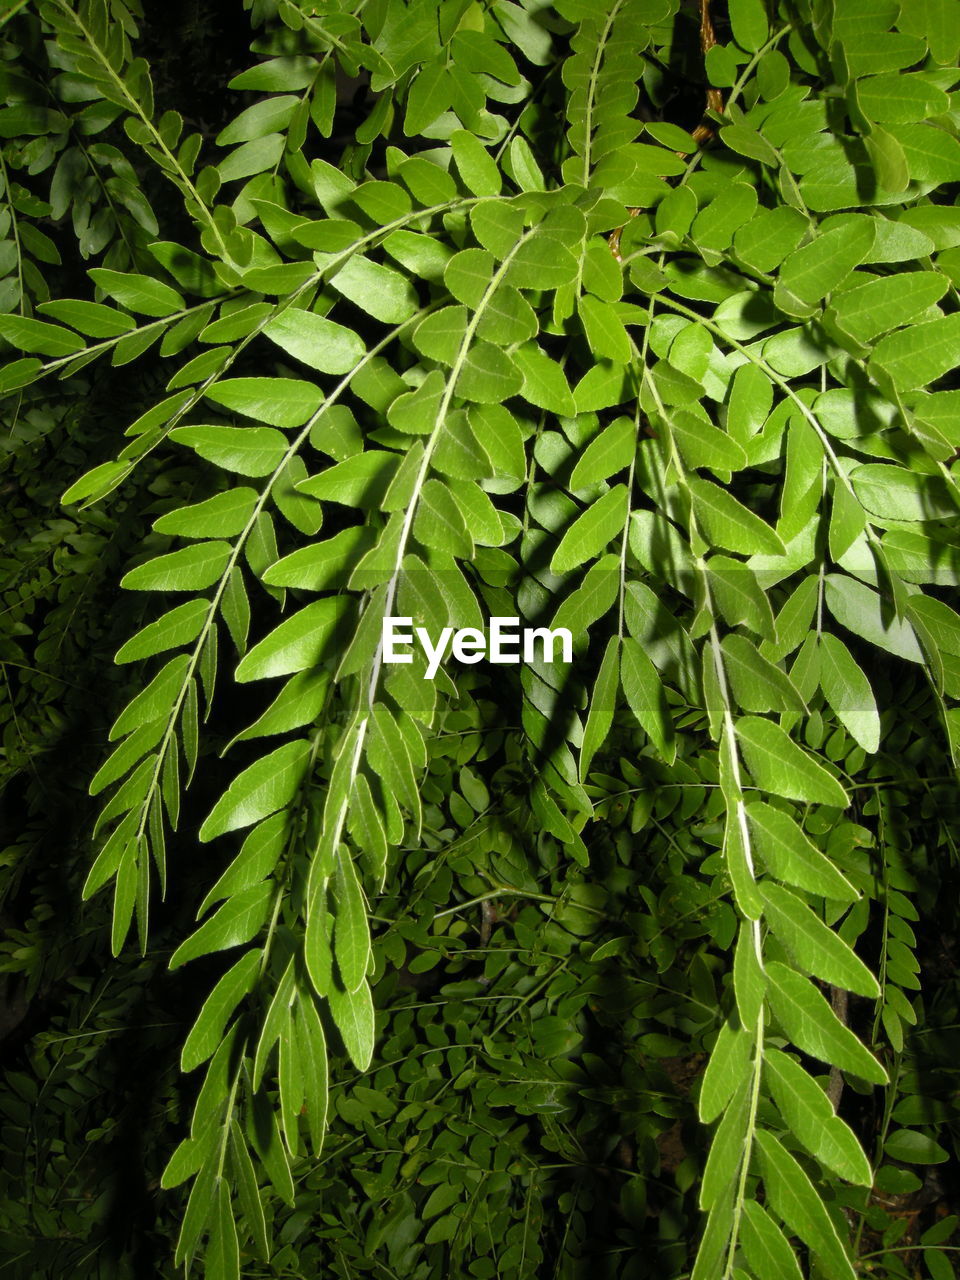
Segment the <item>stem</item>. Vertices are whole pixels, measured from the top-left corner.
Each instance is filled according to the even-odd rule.
[[[746,1196],[746,1187],[756,1126],[763,1058],[764,1018],[764,1009],[761,1003],[755,1031],[756,1040],[754,1061],[746,1135],[735,1200],[730,1240],[723,1280],[728,1280],[734,1273],[734,1260],[739,1238],[739,1229]]]
[[[7,24],[10,20],[28,4],[31,0],[15,0],[15,2],[0,18],[0,28]]]
[[[391,615],[404,559],[422,493],[441,428],[446,420],[456,385],[469,353],[471,343],[484,311],[495,294],[517,251],[538,230],[535,224],[523,234],[495,272],[467,326],[454,364],[448,378],[414,483],[413,493],[407,505],[398,540],[397,549],[383,604],[382,617]],[[382,635],[376,649],[365,696],[366,710],[358,706],[342,740],[357,725],[357,738],[349,774],[349,781],[328,838],[324,821],[319,841],[337,851],[347,818],[353,786],[359,768],[383,662],[383,642]],[[315,884],[308,894],[308,912],[314,899],[322,890],[322,884]]]
[[[290,460],[306,441],[316,421],[346,390],[354,377],[410,324],[422,318],[426,307],[395,328],[376,344],[340,382],[311,417],[292,442],[281,461],[267,480],[247,523],[237,539],[213,596],[201,631],[196,641],[164,734],[158,749],[156,762],[148,789],[140,808],[140,820],[136,835],[138,839],[146,833],[150,809],[161,782],[165,758],[175,734],[179,718],[231,576],[243,549],[277,481]]]
[[[175,185],[179,185],[194,203],[201,217],[211,231],[220,249],[220,255],[226,262],[229,258],[228,249],[214,218],[211,208],[204,202],[191,179],[176,157],[170,150],[160,133],[137,99],[128,89],[124,80],[116,71],[108,58],[98,45],[92,33],[84,24],[79,14],[69,7],[64,0],[58,0],[60,9],[68,14],[82,34],[89,48],[93,51],[118,92],[128,105],[128,111],[139,119],[152,136],[153,143],[165,158],[170,168],[177,172],[178,180]]]
[[[617,3],[608,15],[604,28],[597,46],[593,65],[591,69],[589,89],[587,95],[582,180],[583,187],[589,187],[591,164],[592,124],[600,66],[611,29],[624,0],[617,0]]]

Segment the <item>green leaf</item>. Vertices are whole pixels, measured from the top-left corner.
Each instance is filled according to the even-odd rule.
[[[776,166],[779,162],[778,152],[761,133],[744,125],[737,124],[720,127],[720,136],[725,145],[738,154],[771,166]]]
[[[146,275],[131,273],[123,273],[104,268],[91,268],[88,273],[98,288],[130,310],[140,314],[161,318],[186,309],[183,297],[169,285]]]
[[[723,849],[724,865],[730,880],[736,905],[743,916],[750,920],[759,920],[762,914],[762,901],[757,891],[748,831],[743,820],[743,805],[737,793],[739,789],[731,763],[732,750],[726,733],[721,742],[720,769],[720,786],[727,800],[727,811],[725,816]],[[705,664],[705,673],[711,669]]]
[[[398,167],[398,175],[414,196],[417,201],[426,206],[438,205],[456,200],[457,192],[453,179],[445,170],[425,157],[414,156],[402,161]]]
[[[520,391],[523,384],[523,378],[517,362],[497,347],[489,343],[478,340],[472,344],[460,369],[456,385],[457,393],[465,399],[486,404],[502,402]]]
[[[461,510],[447,485],[432,477],[424,485],[421,491],[413,524],[413,532],[418,541],[427,547],[433,547],[460,557],[469,558],[473,555],[473,543]]]
[[[413,335],[413,340],[418,350],[429,359],[435,360],[452,367],[458,360],[465,337],[468,320],[468,309],[463,306],[446,306],[425,317],[416,328]]]
[[[880,186],[890,192],[904,192],[909,185],[910,174],[906,156],[903,147],[895,135],[878,125],[874,124],[864,142],[874,168]]]
[[[925,1165],[931,1165],[944,1162],[950,1158],[948,1152],[930,1137],[915,1130],[905,1129],[896,1129],[888,1136],[884,1144],[884,1152],[893,1159],[906,1163]]]
[[[231,544],[220,541],[210,541],[196,544],[156,558],[129,571],[121,580],[120,586],[131,590],[186,591],[204,590],[219,579],[229,560],[232,552]]]
[[[720,1195],[709,1212],[706,1225],[698,1249],[691,1280],[715,1280],[724,1264],[724,1257],[728,1252],[732,1229],[734,1190],[732,1182],[724,1193]]]
[[[578,310],[589,346],[598,357],[622,364],[630,363],[633,353],[633,347],[628,334],[614,306],[589,294],[582,294],[578,301]]]
[[[368,449],[361,453],[357,453],[332,467],[299,483],[298,489],[312,498],[334,501],[348,506],[373,508],[382,500],[398,468],[400,455],[382,450]]]
[[[334,880],[336,907],[334,930],[334,949],[338,967],[343,984],[348,992],[355,992],[364,981],[370,956],[370,940],[366,908],[356,871],[348,855],[341,853]]]
[[[203,915],[213,903],[253,886],[272,873],[280,857],[287,839],[287,821],[285,813],[277,813],[261,823],[248,833],[242,844],[240,851],[206,895],[197,912],[198,917]]]
[[[806,707],[803,699],[788,676],[762,656],[749,639],[736,633],[725,636],[721,646],[726,674],[738,703],[744,710],[757,712],[806,713]]]
[[[586,781],[594,757],[606,740],[613,720],[619,683],[620,639],[614,635],[608,641],[591,695],[588,714],[584,730],[579,763],[579,774],[581,782]]]
[[[758,271],[771,272],[795,249],[807,231],[807,222],[797,210],[784,204],[770,209],[763,209],[737,230],[734,239],[734,247],[738,256]]]
[[[250,942],[266,921],[276,888],[270,883],[261,883],[233,896],[212,916],[176,948],[169,962],[169,968],[173,970],[195,958]]]
[[[571,283],[576,278],[579,266],[578,259],[568,246],[552,235],[541,233],[521,242],[510,259],[505,278],[509,284],[521,289],[555,289]]]
[[[332,597],[313,602],[282,622],[252,648],[243,658],[236,669],[235,678],[238,683],[267,679],[302,671],[316,666],[331,649],[330,643],[351,604],[343,597]]]
[[[924,386],[936,381],[957,365],[960,340],[960,314],[955,313],[898,331],[884,338],[874,348],[869,364],[886,373],[901,392]]]
[[[189,1072],[212,1056],[221,1043],[227,1023],[240,1001],[253,989],[255,976],[263,953],[252,948],[221,977],[207,998],[183,1046],[181,1054],[181,1071]]]
[[[624,637],[621,647],[620,673],[623,690],[630,708],[667,764],[672,764],[676,754],[676,743],[673,723],[660,675],[637,641],[631,637]]]
[[[373,797],[370,786],[365,776],[361,773],[354,779],[353,800],[349,815],[350,831],[357,839],[367,866],[371,867],[378,883],[382,886],[386,873],[388,848],[384,821]]]
[[[859,896],[857,890],[813,843],[789,814],[762,801],[754,800],[746,805],[747,820],[755,838],[756,848],[768,869],[776,878],[813,893],[844,902],[855,901]]]
[[[225,538],[234,536],[243,530],[252,514],[258,496],[255,490],[248,487],[237,487],[220,493],[202,502],[186,506],[170,512],[156,520],[153,527],[159,533],[197,538]]]
[[[218,1178],[216,1184],[216,1198],[215,1209],[204,1261],[206,1274],[213,1280],[240,1280],[239,1242],[232,1208],[229,1185],[224,1178]]]
[[[291,1022],[289,1018],[279,1040],[278,1066],[277,1077],[279,1089],[280,1116],[286,1144],[291,1156],[296,1157],[300,1154],[299,1117],[303,1103],[303,1081],[297,1042],[294,1036]]]
[[[514,416],[501,405],[472,405],[468,410],[468,420],[476,438],[481,444],[497,471],[508,476],[521,477],[526,475],[527,462],[523,437]]]
[[[394,797],[406,806],[419,824],[421,800],[416,771],[406,742],[393,715],[383,703],[377,703],[372,710],[372,725],[367,744],[367,756],[373,773],[382,779]]]
[[[379,321],[393,325],[401,323],[414,315],[419,308],[419,301],[412,283],[403,275],[393,268],[355,254],[330,280],[333,287],[360,308]]]
[[[923,653],[909,623],[896,617],[877,592],[853,578],[838,574],[827,574],[824,579],[824,600],[835,619],[856,635],[897,656],[916,663],[923,663]]]
[[[909,614],[922,626],[941,652],[956,657],[960,657],[960,615],[947,604],[933,596],[923,594],[910,597],[907,606]]]
[[[787,1035],[799,1049],[822,1061],[854,1074],[871,1083],[886,1084],[887,1076],[883,1068],[849,1029],[841,1022],[819,990],[806,978],[777,961],[769,961],[766,966],[769,999],[774,1013]]]
[[[785,555],[787,550],[776,532],[757,515],[745,507],[727,491],[702,478],[690,477],[688,482],[696,518],[708,540],[715,545],[743,554],[760,554]]]
[[[448,476],[465,481],[472,481],[494,475],[496,470],[491,464],[488,454],[478,441],[465,412],[455,411],[445,415],[442,427],[437,436],[431,461],[435,469]]]
[[[618,557],[612,554],[601,557],[589,567],[580,586],[560,605],[551,623],[551,628],[566,627],[575,635],[586,632],[591,625],[610,610],[620,593],[620,565]]]
[[[264,334],[295,359],[323,373],[336,374],[347,373],[359,363],[365,353],[364,343],[353,331],[311,311],[291,308],[284,311],[263,328]]]
[[[747,1261],[755,1274],[770,1280],[803,1280],[799,1264],[787,1238],[763,1206],[753,1200],[745,1199],[742,1210],[741,1243]]]
[[[398,183],[376,180],[370,180],[355,188],[350,199],[379,226],[403,219],[412,210],[412,202],[406,191]]]
[[[707,467],[714,471],[738,471],[747,465],[746,454],[740,444],[729,435],[693,414],[682,409],[675,409],[670,416],[670,427],[684,460],[692,467]]]
[[[397,430],[406,434],[414,435],[429,434],[435,426],[446,386],[445,376],[438,370],[432,370],[415,390],[405,393],[392,402],[387,413],[388,423]]]
[[[303,1078],[304,1107],[315,1156],[320,1154],[326,1124],[328,1081],[328,1069],[325,1036],[311,996],[306,992],[301,992],[295,1006],[294,1026],[297,1046]]]
[[[298,486],[307,476],[307,469],[301,457],[292,454],[286,460],[271,489],[271,494],[280,513],[299,532],[312,538],[319,530],[323,522],[323,509],[319,502],[298,491]]]
[[[291,1007],[296,989],[294,967],[290,961],[277,984],[262,1020],[251,1069],[251,1083],[254,1089],[259,1089],[269,1057],[277,1041],[291,1034]]]
[[[282,297],[299,290],[315,278],[315,271],[309,262],[290,262],[273,265],[253,266],[243,271],[241,278],[244,286],[253,292]],[[263,202],[258,202],[263,213]]]
[[[409,89],[403,132],[408,136],[418,136],[450,107],[452,95],[451,78],[446,66],[442,61],[424,64]]]
[[[957,508],[939,477],[926,476],[902,467],[887,464],[871,463],[854,468],[850,476],[856,495],[866,509],[885,520],[919,521],[940,519],[955,516]]]
[[[286,438],[278,431],[268,427],[234,427],[214,425],[203,425],[175,428],[170,434],[171,440],[194,449],[199,456],[219,467],[247,476],[266,476],[278,469],[286,455],[288,447]]]
[[[254,1168],[239,1125],[233,1118],[230,1124],[230,1152],[239,1202],[242,1209],[246,1226],[252,1237],[254,1247],[260,1260],[266,1262],[270,1253],[270,1246],[263,1206]]]
[[[934,272],[914,271],[874,279],[837,295],[832,299],[832,310],[837,322],[845,331],[864,343],[889,330],[904,325],[925,312],[943,296],[950,282]]]
[[[248,178],[274,168],[278,165],[283,154],[286,139],[283,134],[277,132],[243,143],[238,146],[218,164],[217,171],[222,183]]]
[[[570,478],[570,489],[575,491],[598,484],[630,466],[634,458],[636,448],[637,426],[630,417],[622,416],[617,418],[594,437],[580,456]]]
[[[115,661],[121,664],[146,658],[173,648],[177,648],[190,643],[199,635],[209,611],[209,603],[205,600],[196,598],[176,607],[145,627],[123,645],[116,655]]]
[[[270,565],[262,576],[265,584],[317,591],[328,590],[345,585],[350,571],[373,544],[373,534],[366,526],[346,528],[332,537],[300,548]]]
[[[749,52],[756,52],[762,48],[768,37],[769,31],[766,8],[762,0],[729,0],[729,16],[735,40],[741,47]]]
[[[499,199],[479,200],[470,211],[470,220],[474,235],[481,246],[500,260],[506,259],[523,235],[524,215],[520,204]]]
[[[776,622],[776,637],[763,646],[764,652],[774,660],[779,661],[795,650],[807,637],[817,604],[819,580],[815,574],[808,574],[800,582],[781,607]]]
[[[262,1093],[247,1109],[246,1134],[252,1148],[266,1172],[273,1187],[283,1202],[292,1208],[295,1200],[295,1191],[288,1161],[280,1135],[275,1109]]]
[[[178,1146],[169,1160],[160,1178],[160,1185],[164,1190],[178,1186],[199,1172],[204,1160],[204,1144],[196,1138],[186,1137]]]
[[[804,315],[833,290],[865,259],[873,244],[875,235],[874,220],[868,217],[859,216],[821,233],[814,239],[788,256],[781,266],[775,298],[780,306],[791,314]],[[797,299],[801,305],[796,309],[790,299]]]
[[[745,1030],[728,1019],[724,1022],[711,1052],[701,1085],[698,1107],[701,1123],[710,1124],[719,1116],[742,1083],[750,1065],[754,1040]]]
[[[383,243],[384,249],[413,275],[417,275],[433,284],[442,282],[445,267],[453,256],[453,249],[436,238],[405,230],[390,233]]]
[[[623,534],[627,516],[626,500],[628,495],[626,485],[619,483],[581,513],[565,533],[551,560],[550,567],[552,573],[563,573],[594,558],[616,537]]]
[[[895,74],[883,74],[862,79],[857,86],[858,97],[861,109],[870,120],[893,124],[908,124],[941,114],[949,109],[948,95],[920,73],[901,73]]]
[[[135,696],[114,722],[109,734],[109,740],[113,741],[134,729],[151,722],[168,714],[172,703],[182,685],[190,664],[189,655],[178,655],[165,664],[144,689]]]
[[[749,627],[757,634],[771,642],[775,634],[773,612],[768,598],[760,586],[757,576],[749,566],[730,557],[717,554],[711,555],[707,563],[711,592],[721,616],[732,626],[743,624]]]
[[[471,193],[477,196],[496,196],[501,192],[502,179],[495,162],[480,142],[473,134],[463,130],[457,130],[451,135],[450,142],[456,167],[464,184]]]
[[[742,1079],[713,1136],[707,1160],[700,1183],[699,1203],[702,1209],[709,1210],[721,1201],[723,1194],[733,1181],[745,1156],[744,1145],[748,1129],[748,1079]]]
[[[206,390],[206,397],[228,409],[273,426],[285,428],[297,428],[303,426],[319,409],[323,399],[321,391],[311,383],[290,378],[253,377],[228,379],[217,383]]]
[[[231,783],[200,828],[199,839],[205,843],[228,831],[252,825],[287,805],[294,797],[303,780],[310,756],[310,744],[304,740],[284,744],[244,769]]]
[[[878,750],[880,738],[880,720],[870,683],[842,641],[837,637],[825,632],[819,637],[820,663],[820,684],[828,703],[851,735],[865,751],[873,753]]]
[[[737,230],[752,217],[757,207],[757,190],[743,182],[731,182],[720,189],[718,194],[695,216],[690,232],[690,237],[702,250],[719,251],[729,246]]]
[[[226,128],[221,131],[216,140],[218,146],[229,146],[264,136],[284,128],[288,123],[299,100],[295,94],[287,93],[269,97],[249,107],[234,118]]]
[[[560,366],[548,357],[537,344],[529,343],[512,352],[511,358],[523,379],[521,393],[529,403],[560,415],[573,416],[576,411],[574,400]]]
[[[84,340],[68,329],[45,322],[18,315],[1,315],[0,320],[0,336],[13,346],[25,352],[54,357],[66,357],[86,348]]]
[[[749,921],[743,921],[739,930],[734,957],[733,974],[736,1003],[742,1025],[749,1027],[755,1026],[762,1006],[766,988],[766,980],[757,955],[758,946],[753,927]]]
[[[111,307],[85,300],[58,299],[38,304],[38,312],[68,325],[89,336],[100,339],[120,336],[136,328],[134,320],[123,312]]]
[[[787,888],[770,881],[760,883],[759,890],[765,904],[765,916],[774,934],[799,966],[826,982],[874,1000],[880,997],[880,989],[874,977],[848,944],[818,918],[809,906]]]
[[[216,1165],[210,1160],[200,1170],[191,1189],[180,1230],[175,1258],[176,1265],[193,1258],[200,1235],[209,1227],[211,1212],[216,1202]]]
[[[330,677],[329,669],[316,668],[296,674],[285,684],[273,702],[253,724],[232,739],[231,744],[261,736],[283,733],[314,721],[318,715],[325,701]]]
[[[5,395],[33,382],[42,371],[42,362],[34,357],[24,358],[5,363],[0,369],[0,394]],[[95,491],[97,482],[116,476],[122,479],[126,472],[126,468],[123,464],[115,462],[102,463],[69,488],[64,495],[62,501],[68,503],[75,502]]]
[[[847,552],[866,528],[866,516],[862,506],[856,496],[852,495],[846,486],[837,484],[834,488],[833,493],[829,531],[829,546],[831,557],[837,561]]]
[[[483,249],[469,248],[458,253],[448,261],[444,270],[444,283],[455,299],[472,309],[476,309],[487,292],[495,269],[494,256]]]
[[[873,1175],[867,1158],[849,1126],[837,1116],[825,1092],[798,1063],[777,1049],[767,1048],[764,1058],[764,1074],[775,1102],[790,1130],[816,1158],[841,1177],[855,1184],[869,1187],[873,1185]]]
[[[830,1280],[854,1280],[855,1273],[835,1227],[806,1172],[775,1136],[759,1129],[756,1136],[760,1154],[768,1203],[786,1223],[816,1254],[824,1274]]]
[[[164,727],[163,720],[159,719],[143,725],[125,738],[111,754],[92,779],[88,790],[90,795],[97,795],[107,787],[121,778],[149,751],[155,746],[162,736]],[[117,837],[114,832],[108,845]]]
[[[366,1071],[372,1059],[375,1035],[373,1004],[368,983],[364,980],[355,992],[345,992],[335,985],[327,994],[331,1014],[350,1058],[358,1070]]]
[[[772,721],[753,716],[745,716],[736,721],[736,734],[750,772],[759,787],[774,794],[806,802],[846,808],[850,800],[840,783],[789,737],[781,727]]]

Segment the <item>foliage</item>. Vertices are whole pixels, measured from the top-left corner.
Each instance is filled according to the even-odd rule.
[[[934,1168],[956,1155],[956,981],[943,913],[957,879],[955,766],[960,742],[960,615],[955,611],[960,233],[956,6],[945,0],[733,0],[718,14],[673,0],[369,0],[363,4],[254,0],[249,9],[255,62],[230,80],[229,116],[210,127],[158,91],[184,78],[137,52],[160,38],[134,0],[44,0],[10,6],[3,24],[2,388],[10,426],[5,445],[4,800],[29,818],[4,854],[5,901],[27,920],[5,942],[6,972],[61,1001],[7,1078],[6,1250],[25,1274],[168,1275],[200,1258],[207,1277],[302,1275],[724,1277],[952,1274],[954,1220],[929,1208],[944,1191]],[[436,634],[498,615],[573,631],[575,660],[510,667],[387,665],[380,624],[397,614]],[[113,1156],[111,1108],[123,1109],[127,1156],[144,1136],[137,1231],[117,1235],[123,1200],[89,1191]],[[95,820],[75,795],[52,863],[47,761],[77,787],[70,748],[99,807]],[[50,905],[56,876],[89,903],[65,953]],[[28,1206],[16,1206],[16,1164],[49,1161]],[[123,1063],[151,1077],[137,1095]],[[940,981],[921,994],[920,960]],[[97,985],[105,930],[113,957]]]

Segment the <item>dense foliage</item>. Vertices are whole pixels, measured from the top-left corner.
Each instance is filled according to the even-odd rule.
[[[956,966],[960,617],[950,603],[958,578],[960,175],[957,0],[372,0],[260,0],[143,10],[138,0],[14,0],[0,17],[0,338],[4,343],[0,611],[4,1087],[0,1267],[22,1277],[174,1276],[183,1263],[210,1277],[676,1277],[775,1280],[954,1275],[960,995]],[[381,620],[399,614],[435,635],[501,615],[574,633],[573,662],[423,666],[385,663]]]

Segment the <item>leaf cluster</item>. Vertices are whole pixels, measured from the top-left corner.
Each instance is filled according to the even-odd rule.
[[[111,895],[111,953],[148,952],[172,901],[189,901],[167,968],[209,975],[176,1051],[197,1095],[160,1185],[185,1197],[174,1260],[218,1278],[379,1265],[395,1275],[571,1275],[593,1255],[614,1275],[645,1276],[649,1212],[659,1231],[656,1271],[701,1279],[811,1274],[845,1280],[878,1255],[893,1276],[906,1249],[875,1195],[917,1193],[902,1164],[937,1164],[948,1109],[929,1119],[912,1036],[925,1011],[917,973],[917,864],[946,877],[945,831],[960,740],[960,615],[954,607],[960,403],[955,385],[959,232],[955,6],[731,0],[717,34],[674,0],[330,4],[254,4],[255,64],[230,81],[246,104],[212,141],[156,98],[134,3],[51,0],[0,20],[10,104],[0,112],[5,207],[0,389],[29,436],[99,370],[117,387],[129,365],[139,393],[87,470],[64,484],[67,598],[40,572],[53,626],[81,583],[104,572],[141,611],[115,653],[136,688],[116,712],[88,786],[100,805],[82,896]],[[498,669],[385,663],[381,624],[397,614],[434,634],[504,616],[573,633],[575,660]],[[709,95],[691,120],[673,67],[696,60]],[[607,1179],[617,1179],[616,1246],[594,1244]],[[914,1243],[934,1279],[949,1265],[941,1223]],[[922,790],[929,832],[905,833],[895,810]],[[162,230],[144,193],[157,180],[179,209]],[[28,665],[23,614],[9,660]],[[24,599],[18,547],[8,589]]]

